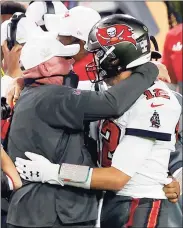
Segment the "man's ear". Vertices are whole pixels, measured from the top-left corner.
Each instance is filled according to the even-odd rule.
[[[38,68],[42,76],[47,76],[45,77],[51,76],[48,66],[49,65],[45,63],[41,63],[43,64],[38,65]]]

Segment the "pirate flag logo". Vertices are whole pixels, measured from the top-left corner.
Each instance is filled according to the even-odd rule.
[[[160,122],[159,115],[155,110],[153,114],[153,115],[150,120],[151,124],[151,127],[158,128],[160,127]]]
[[[134,37],[134,34],[132,28],[124,24],[120,25],[117,25],[119,24],[108,27],[102,28],[98,28],[98,30],[96,34],[98,42],[103,46],[110,46],[123,42],[129,42],[133,44],[136,48],[136,41]]]

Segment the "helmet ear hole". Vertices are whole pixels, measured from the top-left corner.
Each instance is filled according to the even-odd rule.
[[[120,64],[120,60],[118,59],[114,59],[116,60],[112,60],[111,63],[112,66],[116,66]]]

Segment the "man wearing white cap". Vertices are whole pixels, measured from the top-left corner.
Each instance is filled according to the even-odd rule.
[[[84,7],[75,7],[68,11],[66,7],[60,2],[54,2],[50,1],[48,6],[48,2],[39,2],[33,1],[29,6],[26,12],[26,17],[42,27],[43,26],[49,31],[60,34],[59,37],[60,41],[64,44],[76,43],[80,44],[80,50],[78,54],[72,58],[75,58],[74,70],[77,75],[79,75],[79,80],[83,81],[79,85],[80,88],[85,89],[91,89],[91,83],[89,80],[85,70],[85,66],[94,59],[92,54],[88,54],[86,50],[84,49],[84,45],[87,40],[87,35],[88,37],[89,32],[95,23],[100,20],[100,16],[97,11],[90,8]],[[18,95],[20,94],[14,94],[14,85],[9,94],[10,100],[15,96],[16,99]],[[51,4],[51,8],[53,8],[52,13],[48,13],[48,8]],[[72,25],[76,25],[77,31]],[[9,82],[6,83],[9,85]],[[71,15],[68,17],[66,16]],[[90,18],[90,20],[87,19]]]
[[[66,44],[76,43],[80,44],[80,52],[74,57],[75,61],[74,68],[75,73],[78,74],[81,81],[85,81],[89,80],[85,70],[85,66],[92,61],[93,57],[92,55],[87,53],[88,52],[84,49],[84,45],[88,38],[88,35],[93,25],[97,23],[101,18],[98,12],[90,8],[82,6],[77,6],[69,10],[65,6],[62,2],[55,2],[49,1],[49,6],[47,1],[39,2],[33,1],[29,6],[27,10],[26,15],[38,25],[46,31],[51,31],[59,33],[59,39],[63,44],[68,45]],[[86,89],[91,89],[91,83],[83,83],[82,87]],[[49,9],[52,8],[52,11]]]
[[[96,11],[94,9],[82,6],[76,6],[68,11],[66,14],[59,18],[59,15],[47,15],[45,18],[45,24],[48,30],[51,31],[58,31],[59,37],[59,39],[63,44],[78,43],[80,44],[80,51],[74,58],[76,62],[74,65],[74,71],[79,77],[80,81],[85,81],[89,80],[85,70],[85,66],[91,61],[93,60],[93,56],[92,54],[88,54],[86,50],[84,48],[85,43],[87,42],[89,33],[91,29],[101,18],[100,14]],[[86,82],[87,83],[83,83],[83,88],[87,89],[91,89],[91,84]]]
[[[20,58],[21,64],[24,69],[24,75],[26,86],[16,104],[9,134],[8,149],[9,155],[14,162],[16,157],[25,158],[24,151],[33,151],[37,154],[45,156],[50,162],[62,164],[62,170],[64,173],[64,179],[72,178],[72,180],[78,182],[75,178],[75,172],[79,173],[79,178],[82,183],[86,178],[86,166],[94,167],[91,156],[84,146],[83,133],[83,124],[84,120],[96,120],[112,116],[117,116],[126,111],[126,101],[131,105],[146,87],[152,84],[157,76],[157,68],[151,64],[138,68],[130,78],[114,87],[103,93],[87,91],[82,91],[69,87],[62,86],[65,78],[72,68],[73,60],[70,56],[76,55],[79,51],[79,45],[76,44],[72,45],[64,46],[54,37],[45,34],[44,36],[32,38],[23,47]],[[79,228],[86,227],[94,227],[97,216],[97,206],[96,193],[91,190],[87,190],[88,186],[84,189],[80,189],[70,186],[63,187],[55,185],[50,178],[50,181],[53,185],[23,181],[23,187],[16,191],[13,195],[10,204],[7,222],[9,228],[22,227],[75,227]],[[76,164],[84,166],[84,170],[77,170],[77,166],[72,167],[64,166],[64,163]],[[125,96],[126,89],[131,91],[133,87],[134,94],[129,97]],[[40,173],[32,173],[30,169],[30,175],[35,175],[39,179]],[[139,87],[134,89],[134,84],[138,79]]]
[[[65,14],[68,10],[64,4],[60,1],[31,1],[29,4],[29,5],[26,12],[26,16],[29,18],[39,26],[45,31],[49,30],[45,27],[45,17],[48,15],[57,14],[55,15],[60,15]],[[52,26],[54,26],[53,24]]]
[[[7,88],[11,84],[12,78],[14,78],[22,75],[19,65],[19,59],[22,46],[26,41],[29,38],[34,35],[41,35],[44,33],[39,26],[38,26],[24,15],[23,13],[15,13],[10,19],[3,22],[1,26],[1,47],[3,52],[2,60],[4,57],[4,61],[7,67],[6,75],[2,78],[1,83],[1,92],[2,90],[1,96],[5,96]],[[14,43],[14,47],[10,50],[8,48],[8,42]],[[12,28],[13,20],[17,20],[17,22],[14,26],[14,28]]]

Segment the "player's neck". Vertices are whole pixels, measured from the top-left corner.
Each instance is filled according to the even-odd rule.
[[[130,71],[126,71],[124,72],[123,72],[114,78],[112,82],[112,85],[116,85],[117,84],[121,81],[126,79],[127,78],[131,76],[132,72]]]

